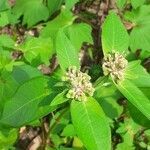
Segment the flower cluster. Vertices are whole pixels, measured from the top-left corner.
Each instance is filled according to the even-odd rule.
[[[124,57],[124,56],[118,53],[111,53],[113,54],[108,54],[104,59],[102,67],[103,67],[104,74],[107,75],[111,75],[111,76],[115,81],[120,80],[122,80],[124,77],[124,72],[126,67],[128,63],[128,62]]]
[[[91,79],[89,75],[85,73],[82,72],[75,67],[70,67],[67,72],[66,75],[63,80],[68,82],[69,84],[69,90],[66,96],[68,98],[76,99],[77,100],[82,101],[86,100],[86,96],[92,96],[94,92],[94,88],[93,88],[91,83],[90,80]]]

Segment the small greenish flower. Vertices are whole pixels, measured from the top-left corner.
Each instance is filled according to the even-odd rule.
[[[128,62],[124,57],[124,56],[118,53],[111,53],[113,54],[109,54],[105,57],[104,58],[103,64],[102,66],[104,73],[104,75],[109,75],[116,81],[125,79],[124,78],[124,73],[125,69],[127,66]]]
[[[69,67],[65,76],[64,78],[63,76],[63,81],[65,81],[69,83],[69,90],[66,96],[68,98],[75,99],[80,101],[84,101],[86,100],[86,96],[92,96],[94,92],[94,88],[92,87],[92,83],[90,81],[91,77],[87,74],[82,72],[75,67],[73,66],[74,67]]]

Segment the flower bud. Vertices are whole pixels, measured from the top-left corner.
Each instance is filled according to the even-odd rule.
[[[75,67],[69,67],[65,76],[64,78],[63,76],[63,81],[65,81],[69,83],[69,90],[66,96],[68,98],[75,99],[80,101],[84,101],[86,100],[86,96],[92,96],[94,92],[94,88],[93,88],[91,83],[90,81],[91,77],[87,74],[82,72]]]
[[[128,63],[128,61],[123,57],[124,56],[118,53],[111,53],[113,54],[108,54],[104,59],[102,67],[104,72],[104,75],[110,75],[112,78],[113,79],[116,81],[117,80],[122,80],[124,77],[124,72],[126,67]]]

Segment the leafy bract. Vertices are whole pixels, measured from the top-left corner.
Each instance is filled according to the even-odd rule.
[[[5,104],[1,120],[0,119],[0,123],[1,123],[15,127],[18,127],[24,125],[24,124],[29,122],[33,119],[37,112],[36,112],[38,109],[38,105],[42,100],[42,99],[48,95],[47,84],[47,79],[43,77],[36,77],[26,82],[20,86],[12,98]],[[17,119],[17,123],[16,121]]]
[[[76,50],[69,39],[68,38],[65,34],[63,30],[62,29],[60,30],[59,31],[57,35],[56,42],[56,50],[59,63],[61,67],[64,71],[71,66],[76,66],[78,69],[80,65],[79,60],[78,54]]]
[[[36,61],[37,60],[39,61],[35,64],[46,63],[44,64],[49,64],[49,61],[52,56],[54,53],[53,47],[53,43],[51,39],[52,38],[42,38],[40,37],[38,38],[33,37],[28,39],[27,40],[24,44],[20,46],[20,50],[24,53],[24,57],[25,57],[27,61],[31,63]]]
[[[74,126],[77,133],[77,134],[83,143],[85,147],[89,150],[98,150],[102,148],[106,150],[110,150],[111,148],[111,138],[109,125],[102,109],[98,103],[97,104],[96,100],[90,97],[91,98],[88,98],[86,102],[81,102],[73,100],[71,104],[71,111],[72,121]]]
[[[129,37],[127,32],[123,24],[118,16],[114,12],[110,12],[108,16],[106,18],[103,24],[102,29],[102,45],[104,53],[105,54],[106,54],[113,51],[115,52],[119,52],[122,53],[127,51],[129,44]]]
[[[48,8],[44,5],[42,0],[16,0],[16,3],[13,11],[19,18],[22,14],[23,16],[23,24],[27,24],[29,28],[30,27],[34,25],[40,21],[46,21],[48,19],[49,13]]]
[[[127,79],[123,79],[125,80],[121,81],[117,84],[116,85],[117,87],[120,91],[129,101],[131,103],[142,113],[150,120],[150,100],[144,95],[142,91],[129,80]]]

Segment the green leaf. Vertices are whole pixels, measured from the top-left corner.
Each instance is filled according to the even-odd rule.
[[[15,80],[20,84],[22,84],[27,81],[31,79],[32,78],[38,77],[43,75],[42,74],[37,68],[33,68],[32,66],[24,64],[24,65],[19,66],[15,66],[13,69],[12,74]]]
[[[38,38],[33,37],[26,40],[24,44],[20,46],[20,50],[24,53],[24,56],[27,61],[31,63],[37,60],[38,60],[36,64],[40,64],[42,63],[49,64],[49,61],[52,56],[54,53],[53,47],[53,43],[51,39],[52,38],[42,38],[40,37]]]
[[[106,150],[110,150],[111,148],[111,137],[109,125],[102,109],[98,103],[97,104],[96,100],[91,97],[89,97],[86,102],[81,102],[73,100],[71,104],[71,111],[72,121],[74,126],[77,133],[77,134],[83,143],[85,147],[89,150],[99,150],[102,148]]]
[[[79,51],[83,43],[84,42],[93,43],[92,37],[91,34],[92,31],[90,26],[84,23],[79,23],[81,24],[72,24],[72,25],[67,27],[65,31],[66,34],[69,38],[71,42],[77,50],[78,51]],[[80,37],[79,35],[80,33]]]
[[[14,95],[16,91],[19,86],[20,85],[27,81],[27,80],[31,80],[30,79],[38,76],[42,76],[42,75],[37,69],[33,68],[32,67],[27,65],[22,65],[24,66],[15,66],[12,72],[9,72],[4,69],[3,70],[2,72],[1,70],[0,79],[0,116],[1,114],[2,109],[3,111],[3,107],[5,103],[6,102]]]
[[[46,24],[46,28],[45,26],[41,32],[41,36],[44,37],[50,37],[54,40],[55,40],[57,33],[59,29],[72,24],[74,19],[73,15],[70,11],[62,10],[60,14],[55,18],[47,23]]]
[[[83,150],[85,150],[85,146],[84,148],[83,144],[80,139],[76,136],[74,136],[73,143],[73,148],[74,146],[73,150],[75,150],[76,147],[77,149],[76,150],[78,149]]]
[[[146,127],[150,128],[150,120],[146,119],[148,118],[146,117],[135,107],[129,102],[128,103],[128,108],[131,116],[134,121],[139,124],[145,127]]]
[[[8,15],[7,17],[7,12],[5,11],[1,12],[0,13],[0,27],[4,27],[5,25],[9,24]]]
[[[131,118],[125,118],[124,123],[120,123],[119,126],[120,126],[117,130],[116,132],[120,134],[123,140],[123,142],[118,144],[116,149],[119,150],[135,150],[134,143],[134,138],[135,134],[139,131],[140,127],[139,125],[134,122]]]
[[[0,0],[0,11],[3,11],[9,8],[8,1],[6,0]]]
[[[12,96],[16,90],[19,84],[17,82],[13,76],[12,73],[7,71],[3,70],[0,75],[0,101],[2,101],[6,100]]]
[[[15,67],[15,65],[18,66],[16,65],[21,65],[23,62],[16,61],[12,60],[11,53],[7,51],[1,50],[0,51],[0,70],[4,69],[8,71],[12,71],[14,65]]]
[[[132,143],[131,145],[131,142],[128,142],[132,139],[129,138],[129,134],[125,134],[127,135],[124,135],[124,139],[126,139],[126,141],[122,141],[124,142],[118,144],[116,148],[116,150],[135,150],[135,148]]]
[[[110,52],[115,51],[123,53],[123,52],[127,51],[129,44],[129,37],[127,32],[119,17],[113,12],[110,12],[106,19],[105,19],[104,23],[102,27],[102,45],[104,53],[105,54],[109,53]]]
[[[44,5],[42,0],[16,0],[16,3],[13,11],[19,18],[22,14],[23,16],[23,24],[27,24],[29,28],[30,27],[34,25],[40,21],[45,21],[47,20],[49,16],[49,12],[47,7],[45,6]]]
[[[57,0],[51,1],[53,0],[49,0],[47,1],[48,5],[47,3],[49,10],[50,17],[55,11],[56,11],[60,9],[62,4],[64,0]]]
[[[148,72],[147,72],[145,68],[140,65],[140,61],[131,61],[133,62],[129,62],[125,72],[125,78],[130,79],[132,79],[132,82],[138,87],[150,87],[150,76]]]
[[[65,93],[66,95],[66,90],[65,90],[61,93],[60,93],[52,100],[51,105],[52,106],[58,105],[63,103],[69,100],[67,99]]]
[[[150,93],[149,90],[150,92],[150,87],[143,87],[141,88],[140,86],[140,89],[144,94],[145,95],[150,99]]]
[[[150,52],[150,36],[149,38],[150,30],[150,14],[149,16],[150,10],[150,6],[148,5],[145,5],[141,6],[139,9],[135,10],[131,11],[133,12],[127,12],[125,15],[126,20],[129,20],[134,25],[132,30],[130,34],[130,47],[132,52],[136,52],[134,51],[141,49],[142,51],[146,51]]]
[[[11,72],[9,72],[5,70],[3,70],[2,72],[1,70],[0,77],[0,117],[1,117],[4,105],[9,99],[10,98],[14,95],[19,85],[15,79],[14,78]]]
[[[134,9],[135,9],[140,6],[144,4],[145,0],[131,0],[131,3]]]
[[[122,96],[117,89],[113,84],[105,81],[101,86],[97,87],[95,93],[94,92],[94,97],[100,104],[104,111],[106,115],[107,116],[112,119],[117,118],[120,116],[123,111],[123,107],[118,104],[117,101],[118,99],[122,97]]]
[[[63,30],[59,30],[58,35],[57,33],[56,43],[56,47],[58,60],[61,67],[64,71],[69,67],[72,66],[76,66],[78,69],[80,66],[78,54],[76,50],[69,39],[68,38],[65,34]]]
[[[14,48],[15,43],[10,36],[6,35],[7,34],[3,34],[1,35],[0,36],[0,46],[6,48]]]
[[[69,9],[71,9],[74,5],[74,4],[78,2],[80,0],[65,0],[66,4],[66,8]]]
[[[57,105],[53,106],[51,106],[51,103],[52,101],[58,94],[63,92],[64,91],[64,87],[57,86],[57,84],[59,81],[52,76],[48,78],[48,83],[49,95],[46,97],[39,103],[37,112],[34,118],[36,118],[33,120],[38,119],[39,119],[47,115],[51,112],[57,109],[58,107]]]
[[[63,133],[62,131],[61,136],[75,136],[76,134],[74,127],[72,124],[68,124],[63,130]]]
[[[142,60],[146,58],[149,58],[150,56],[150,51],[146,50],[145,51],[141,51],[140,56],[141,61]]]
[[[1,127],[0,134],[0,149],[3,150],[7,150],[11,149],[11,145],[12,147],[13,145],[17,139],[18,135],[17,129],[5,129]]]
[[[51,125],[50,123],[51,129],[51,134],[61,134],[61,133],[65,126],[69,123],[70,117],[70,113],[68,107],[65,108],[60,110],[55,113],[55,118],[54,116],[52,120],[51,121]],[[56,125],[56,120],[58,117],[59,121],[59,123],[58,121]]]
[[[0,50],[0,68],[1,70],[5,68],[6,70],[9,70],[10,69],[11,70],[12,69],[12,61],[10,57],[10,53],[6,51]],[[11,69],[10,68],[11,68]]]
[[[141,90],[130,81],[126,79],[125,79],[116,85],[117,87],[120,91],[129,101],[130,102],[142,113],[150,120],[150,112],[149,114],[150,108],[150,100],[143,94]]]
[[[18,127],[24,125],[24,124],[29,122],[33,119],[37,112],[38,105],[42,100],[44,98],[48,95],[48,92],[46,88],[47,86],[47,79],[43,77],[36,77],[26,82],[19,87],[17,91],[11,99],[5,104],[1,120],[0,121],[1,123],[15,127]],[[17,119],[17,123],[16,121]]]
[[[17,15],[16,17],[13,13],[12,15],[12,12],[9,8],[8,10],[0,12],[0,27],[4,27],[5,25],[12,24],[13,25],[18,22]]]
[[[150,129],[148,129],[144,131],[144,133],[148,140],[150,140]]]
[[[117,0],[117,5],[120,9],[124,9],[123,8],[125,5],[127,1],[128,0]]]

